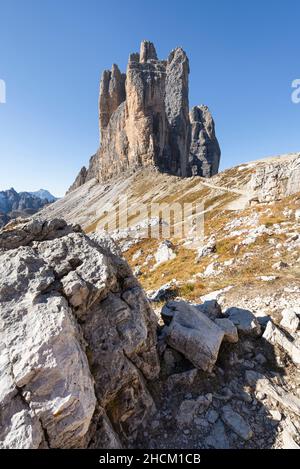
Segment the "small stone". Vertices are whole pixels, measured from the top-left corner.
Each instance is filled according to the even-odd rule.
[[[200,426],[205,428],[209,426],[209,424],[205,419],[201,418],[195,418],[194,421],[197,426]]]
[[[140,249],[134,253],[132,257],[133,262],[134,261],[138,259],[142,254],[143,251]]]
[[[137,266],[133,271],[134,276],[135,276],[137,277],[142,275],[142,271],[140,267],[141,266]]]
[[[242,400],[247,403],[251,403],[252,402],[252,398],[250,394],[249,393],[245,391],[241,391],[238,395],[238,397]]]
[[[231,343],[237,343],[239,339],[237,329],[233,322],[231,321],[227,318],[219,318],[215,319],[215,324],[217,324],[224,332],[224,341]]]
[[[255,397],[256,395],[256,399],[258,399],[260,401],[264,400],[266,398],[266,394],[262,392],[256,392]]]
[[[214,424],[217,420],[219,416],[219,415],[215,410],[211,409],[211,411],[210,409],[206,415],[206,417],[209,423]]]
[[[241,415],[234,411],[230,405],[225,405],[222,410],[222,419],[226,425],[238,435],[246,441],[250,439],[253,435],[251,428]]]
[[[276,270],[281,270],[288,267],[288,264],[282,261],[281,261],[274,263],[272,266],[273,269]]]
[[[229,447],[229,442],[226,433],[224,425],[220,419],[218,419],[209,435],[205,440],[205,444],[209,447],[217,449],[228,449]]]
[[[152,429],[157,429],[159,426],[160,425],[158,420],[153,420],[151,424]]]
[[[256,355],[255,360],[257,362],[262,365],[266,363],[267,361],[267,360],[263,354],[260,353]]]
[[[271,410],[269,411],[271,415],[273,420],[277,422],[281,421],[282,416],[280,412],[277,410]]]
[[[196,399],[192,400],[186,400],[182,401],[177,414],[176,419],[179,426],[190,425],[197,416],[205,411],[210,405],[212,401],[212,394],[208,394],[205,396],[200,396]]]
[[[249,360],[244,360],[244,363],[243,364],[245,368],[251,369],[255,368],[255,364],[251,361]]]

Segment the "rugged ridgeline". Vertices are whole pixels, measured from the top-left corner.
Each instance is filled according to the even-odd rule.
[[[113,65],[111,71],[105,70],[101,78],[99,104],[99,123],[101,142],[99,150],[91,159],[88,169],[83,167],[69,191],[75,189],[92,178],[103,181],[118,175],[128,169],[150,166],[156,166],[160,171],[183,177],[195,175],[210,177],[218,172],[220,156],[220,148],[215,135],[214,122],[207,106],[194,106],[189,113],[188,88],[189,62],[185,52],[179,47],[171,52],[167,60],[158,60],[154,45],[150,42],[143,41],[139,52],[130,55],[126,74],[121,73],[117,65]]]

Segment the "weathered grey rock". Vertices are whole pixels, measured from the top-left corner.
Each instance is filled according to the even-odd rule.
[[[194,369],[179,373],[175,373],[168,377],[167,381],[166,382],[168,390],[172,392],[180,387],[187,386],[191,386],[194,382],[195,378],[197,377],[198,371],[197,369]]]
[[[227,318],[217,318],[214,323],[224,331],[224,341],[226,341],[230,343],[237,343],[239,339],[237,329],[233,322],[231,321]]]
[[[112,115],[117,109],[121,103],[125,101],[126,97],[125,86],[126,75],[121,73],[117,65],[113,63],[111,71],[106,69],[102,75],[100,86],[99,105],[99,125],[100,133],[102,133],[108,125],[109,122]]]
[[[34,241],[42,241],[49,240],[61,237],[73,232],[81,232],[81,228],[77,225],[73,226],[67,224],[64,220],[55,218],[50,221],[46,221],[41,219],[35,218],[37,219],[25,219],[12,222],[12,227],[9,223],[0,233],[0,249],[14,249],[19,247],[28,245]]]
[[[213,424],[217,421],[219,416],[218,412],[217,412],[213,409],[212,409],[207,412],[206,417],[209,423]]]
[[[168,172],[182,176],[187,176],[189,171],[188,164],[188,156],[190,144],[190,126],[189,115],[188,92],[188,85],[189,63],[188,58],[182,48],[177,48],[170,52],[168,59],[166,69],[165,100],[165,105],[167,121],[169,127],[168,146],[166,150],[162,152],[162,162],[163,166]]]
[[[67,194],[71,192],[79,187],[89,180],[87,178],[87,174],[88,172],[85,166],[83,166],[80,170],[75,180],[66,193]]]
[[[249,425],[241,415],[234,411],[230,405],[227,405],[222,408],[222,419],[227,426],[236,433],[244,440],[250,440],[253,435],[252,429]]]
[[[207,300],[200,304],[195,306],[196,308],[204,314],[210,319],[214,321],[217,318],[222,316],[222,311],[220,306],[216,300]]]
[[[299,327],[300,321],[293,309],[289,308],[288,308],[282,311],[282,319],[280,323],[281,327],[282,327],[288,331],[294,333],[292,332],[296,332]]]
[[[192,362],[194,366],[205,371],[211,371],[217,359],[220,346],[224,336],[224,332],[201,312],[191,305],[184,302],[174,302],[168,302],[168,307],[175,312],[169,326],[166,327],[166,335],[165,339],[168,345],[183,354],[186,358]]]
[[[273,421],[277,422],[281,421],[282,416],[280,412],[277,410],[270,410],[270,414],[273,420]]]
[[[175,279],[161,286],[158,290],[152,291],[148,291],[148,297],[151,301],[156,302],[169,299],[169,298],[174,297],[174,288],[176,288],[177,282]],[[163,310],[165,313],[166,309],[164,306]]]
[[[300,416],[300,399],[296,396],[286,391],[279,386],[270,382],[265,376],[261,374],[251,370],[247,370],[245,374],[246,380],[249,385],[258,392],[262,392],[279,403],[280,405],[299,416]]]
[[[272,321],[269,321],[263,335],[263,338],[272,344],[276,344],[282,348],[290,357],[293,362],[297,365],[300,365],[300,348],[295,341],[295,343],[288,337],[277,327],[276,327]]]
[[[282,449],[300,449],[300,447],[296,442],[293,437],[289,432],[288,430],[284,430],[282,434],[282,440],[283,444]]]
[[[79,184],[86,182],[93,177],[102,181],[116,176],[129,169],[134,170],[139,167],[156,166],[160,171],[184,177],[194,175],[209,177],[218,171],[220,151],[215,135],[214,124],[207,107],[201,106],[194,108],[189,116],[188,87],[189,62],[185,52],[180,48],[173,49],[167,60],[158,60],[154,44],[148,41],[143,41],[139,53],[130,54],[126,74],[122,74],[116,65],[103,73],[100,86],[99,109],[99,125],[101,137],[101,144],[96,154],[91,158],[88,170],[82,169],[69,191],[77,188]]]
[[[224,314],[228,317],[233,324],[235,324],[239,332],[245,335],[252,335],[256,336],[260,335],[261,331],[260,325],[255,316],[251,311],[235,307],[231,307],[226,310]]]
[[[209,435],[205,440],[205,444],[209,447],[216,449],[229,449],[230,446],[229,443],[228,437],[227,437],[224,425],[221,420],[222,419],[218,419]]]
[[[168,261],[173,259],[177,256],[176,255],[173,244],[168,240],[163,240],[160,244],[157,250],[154,255],[156,262],[156,266],[160,265],[160,264]]]
[[[300,191],[300,154],[298,153],[293,155],[284,156],[276,161],[270,161],[270,164],[262,165],[257,165],[249,183],[249,191],[254,193],[253,200],[260,202],[267,202],[280,199]]]
[[[155,407],[147,388],[146,380],[154,378],[160,372],[156,348],[156,319],[141,288],[123,259],[109,249],[109,243],[90,238],[59,220],[51,224],[30,222],[17,226],[11,233],[14,249],[9,249],[6,232],[0,232],[0,245],[7,248],[0,253],[0,344],[0,446],[4,448],[37,448],[41,447],[62,448],[86,447],[93,439],[97,428],[96,447],[118,447],[134,437],[137,428]]]
[[[181,404],[179,408],[178,412],[176,416],[177,423],[181,426],[190,426],[196,416],[203,413],[210,405],[212,401],[212,394],[207,395],[200,396],[196,399],[184,400]]]
[[[216,238],[213,236],[212,236],[205,245],[202,246],[198,249],[197,254],[195,261],[197,264],[201,258],[210,254],[216,251]]]
[[[220,148],[215,133],[215,125],[210,112],[207,106],[202,105],[200,106],[195,106],[190,110],[191,133],[191,140],[189,160],[192,174],[194,175],[200,174],[204,177],[210,177],[218,173],[221,153]]]

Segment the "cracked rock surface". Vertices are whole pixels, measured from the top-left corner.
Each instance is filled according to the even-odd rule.
[[[148,301],[126,262],[120,258],[117,248],[108,239],[95,236],[91,238],[61,220],[43,221],[44,220],[25,221],[20,225],[12,225],[0,233],[0,371],[0,448],[55,448],[94,447],[119,448],[134,440],[137,427],[143,424],[154,409],[154,404],[147,387],[147,381],[156,377],[160,369],[156,349],[156,320]]]

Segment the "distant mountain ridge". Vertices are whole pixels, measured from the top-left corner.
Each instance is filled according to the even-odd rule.
[[[12,219],[19,217],[25,217],[34,214],[44,206],[57,200],[57,198],[44,188],[34,192],[18,192],[13,188],[7,189],[9,190],[0,191],[0,227],[3,226]]]
[[[39,198],[43,200],[47,200],[50,203],[56,201],[58,198],[54,196],[47,190],[43,189],[39,189],[38,191],[30,192],[28,193]]]

